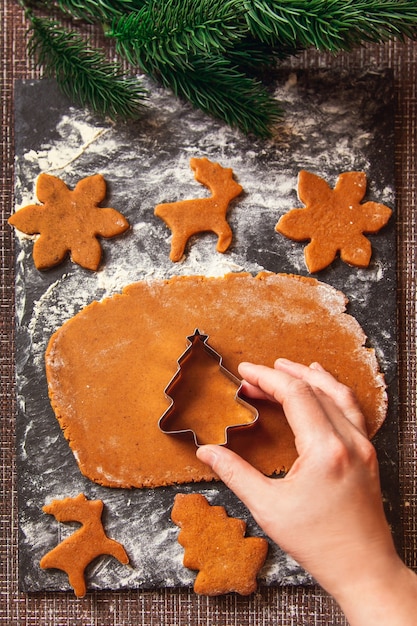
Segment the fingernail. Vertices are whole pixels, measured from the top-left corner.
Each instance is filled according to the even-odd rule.
[[[318,371],[325,372],[325,370],[321,365],[321,364],[317,362],[314,362],[309,365],[310,369],[316,370]]]
[[[240,364],[239,362],[238,369],[239,373],[242,374],[242,372],[247,371],[247,369],[251,367],[251,363],[247,362],[241,362]]]
[[[197,458],[204,463],[212,467],[218,455],[215,447],[208,445],[202,446],[197,449],[196,454]]]
[[[274,366],[274,367],[279,369],[280,368],[284,369],[291,368],[292,365],[294,365],[294,362],[288,359],[281,357],[275,361]]]

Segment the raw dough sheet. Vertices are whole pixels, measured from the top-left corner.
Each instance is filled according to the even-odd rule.
[[[236,271],[256,272],[263,270],[307,275],[303,254],[305,244],[293,242],[273,231],[279,217],[292,208],[303,206],[297,197],[297,175],[302,168],[317,174],[334,187],[337,176],[343,171],[364,170],[368,179],[368,198],[394,207],[394,95],[392,73],[337,74],[325,70],[310,72],[280,72],[269,84],[287,113],[275,139],[266,141],[246,137],[175,99],[172,95],[150,83],[151,101],[142,121],[117,125],[100,119],[68,102],[52,81],[27,81],[16,84],[16,206],[36,203],[35,182],[41,171],[61,177],[71,189],[80,178],[96,173],[104,174],[109,192],[103,206],[112,206],[125,215],[133,228],[128,235],[102,241],[104,256],[99,272],[89,272],[68,261],[50,271],[38,272],[32,263],[32,241],[17,237],[16,252],[17,395],[18,399],[17,433],[20,585],[23,591],[69,590],[66,573],[38,568],[41,557],[74,529],[71,525],[59,524],[40,509],[51,500],[84,493],[91,498],[105,501],[104,525],[108,535],[123,544],[131,559],[130,567],[103,556],[86,570],[89,589],[155,588],[193,585],[195,574],[182,566],[183,550],[177,541],[178,528],[169,520],[175,493],[202,492],[211,503],[224,506],[229,514],[247,520],[248,534],[262,535],[244,506],[220,483],[188,485],[168,488],[125,490],[103,488],[82,477],[49,403],[44,368],[44,353],[51,334],[87,304],[119,292],[125,286],[138,280],[195,274],[214,276]],[[385,229],[372,237],[373,255],[370,267],[361,271],[338,260],[316,277],[344,292],[349,299],[347,311],[359,321],[368,336],[368,345],[374,348],[388,385],[389,403],[388,418],[375,440],[380,459],[384,498],[393,531],[398,525],[396,341],[396,287],[395,214]],[[227,213],[235,237],[225,255],[215,252],[216,235],[206,234],[193,238],[182,263],[169,261],[170,231],[153,213],[155,204],[206,195],[203,187],[195,181],[188,162],[192,156],[209,158],[231,168],[245,192]],[[309,584],[312,579],[290,558],[272,543],[259,582],[264,585]]]

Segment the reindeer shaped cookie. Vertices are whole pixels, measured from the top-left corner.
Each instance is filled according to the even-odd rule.
[[[165,203],[157,205],[155,209],[155,215],[161,218],[172,231],[170,259],[175,262],[179,261],[182,257],[188,240],[193,234],[208,231],[214,232],[218,236],[217,251],[222,253],[226,251],[232,240],[232,231],[226,220],[226,213],[230,202],[242,192],[242,187],[233,178],[233,172],[231,168],[224,168],[204,157],[200,159],[191,158],[190,165],[194,172],[195,179],[206,186],[212,194],[210,197],[185,200],[172,203]]]
[[[77,521],[81,523],[82,527],[76,531],[43,557],[40,562],[40,567],[44,569],[53,568],[59,569],[67,573],[71,584],[77,597],[83,597],[86,593],[86,587],[84,572],[90,562],[100,555],[109,555],[114,557],[124,564],[128,563],[129,559],[122,545],[106,536],[101,520],[104,503],[100,500],[89,501],[84,494],[80,494],[76,497],[59,500],[53,500],[51,504],[44,506],[43,511],[54,516],[56,520],[62,522]]]

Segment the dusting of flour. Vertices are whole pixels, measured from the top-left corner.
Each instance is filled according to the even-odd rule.
[[[17,114],[16,209],[36,202],[36,179],[42,172],[58,176],[71,188],[83,177],[101,172],[106,181],[108,194],[103,206],[112,206],[128,218],[131,228],[120,237],[102,241],[103,261],[97,273],[82,269],[69,260],[48,272],[37,272],[31,258],[33,241],[25,236],[18,239],[16,290],[16,313],[20,345],[17,380],[21,420],[18,424],[18,451],[24,479],[20,484],[21,501],[27,503],[21,514],[22,585],[29,591],[68,588],[65,578],[40,571],[38,564],[42,555],[56,543],[61,532],[55,522],[42,514],[41,508],[45,501],[84,491],[91,497],[100,497],[106,502],[106,531],[123,543],[132,561],[128,568],[103,558],[91,569],[89,585],[99,588],[120,588],[192,585],[194,574],[182,567],[182,551],[169,515],[176,490],[107,490],[82,478],[49,406],[44,369],[44,352],[52,334],[86,305],[121,292],[125,286],[140,280],[153,281],[188,275],[221,276],[228,273],[268,271],[307,275],[303,254],[304,244],[294,243],[275,232],[275,224],[286,211],[303,205],[297,197],[297,176],[302,168],[324,177],[332,187],[341,171],[359,170],[367,172],[370,198],[393,207],[394,199],[393,179],[380,173],[374,159],[378,142],[378,108],[384,100],[384,83],[376,75],[340,80],[323,73],[309,79],[290,71],[275,83],[275,93],[286,111],[285,122],[270,141],[246,137],[184,104],[149,82],[151,101],[143,121],[125,125],[101,120],[61,99],[51,83],[29,82],[19,96],[29,103],[37,100],[46,88],[49,101],[56,103],[57,114],[34,134],[20,137],[19,125],[28,122]],[[216,253],[216,236],[210,232],[192,238],[180,263],[169,261],[170,231],[153,213],[156,204],[207,195],[209,191],[195,181],[189,162],[191,157],[206,157],[232,169],[244,191],[229,207],[228,217],[233,233],[233,243],[225,254]],[[393,363],[390,337],[377,316],[370,320],[369,310],[383,311],[387,299],[380,292],[391,264],[382,238],[374,237],[374,258],[368,270],[354,270],[339,262],[317,277],[347,295],[349,312],[360,321],[384,368]],[[277,547],[272,547],[261,576],[264,584],[302,584],[311,581],[308,575]],[[225,488],[199,485],[198,489],[233,514],[247,519],[249,533],[260,532],[246,510]],[[31,108],[31,123],[35,129],[41,124],[41,111]],[[334,297],[335,305],[342,310],[346,301],[342,295]],[[330,297],[328,287],[318,290],[324,298]],[[196,489],[192,485],[181,487],[182,492]]]

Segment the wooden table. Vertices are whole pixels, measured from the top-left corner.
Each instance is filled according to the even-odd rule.
[[[83,600],[78,600],[71,594],[42,593],[28,596],[18,591],[17,570],[17,523],[16,478],[14,447],[14,426],[16,407],[14,380],[14,256],[12,232],[6,221],[13,208],[13,84],[15,79],[39,77],[27,57],[25,47],[27,26],[22,11],[16,3],[4,0],[0,9],[2,59],[1,190],[0,256],[1,264],[0,302],[1,329],[0,346],[1,374],[1,475],[2,485],[0,541],[0,622],[8,625],[79,626],[151,624],[168,626],[214,624],[245,626],[250,624],[317,625],[339,626],[347,623],[334,601],[318,587],[292,587],[262,589],[250,598],[230,596],[219,598],[198,597],[192,591],[176,590],[89,593]],[[400,458],[401,514],[403,522],[404,557],[407,564],[417,570],[417,513],[416,472],[417,467],[416,366],[417,148],[417,43],[391,43],[381,46],[369,46],[349,54],[330,56],[311,51],[292,61],[294,67],[314,68],[323,67],[356,69],[390,67],[394,70],[396,93],[396,144],[395,158],[397,197],[398,283],[399,338],[400,426],[399,448]]]

